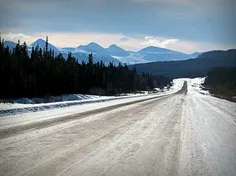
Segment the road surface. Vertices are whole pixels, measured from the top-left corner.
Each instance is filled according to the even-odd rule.
[[[188,92],[186,93],[187,85],[183,86],[182,90],[174,94],[129,104],[101,110],[69,116],[67,120],[63,118],[28,124],[20,123],[10,128],[1,126],[0,137],[0,175],[68,175],[91,176],[121,176],[125,175],[129,176],[164,175],[205,175],[209,176],[218,175],[225,175],[236,176],[236,104],[209,96],[200,94],[188,80]],[[0,124],[6,121],[6,117],[0,119]],[[14,121],[14,117],[9,117],[9,123]]]

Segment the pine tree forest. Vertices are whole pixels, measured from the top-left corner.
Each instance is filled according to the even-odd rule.
[[[65,94],[72,94],[79,93],[84,94],[115,95],[127,92],[135,92],[141,90],[151,90],[156,87],[163,87],[171,84],[172,79],[162,76],[153,76],[147,73],[137,74],[136,68],[128,69],[127,65],[120,64],[115,66],[113,63],[106,65],[101,61],[96,63],[93,62],[93,55],[89,54],[89,58],[87,63],[85,62],[79,63],[75,57],[73,57],[72,53],[68,53],[67,59],[61,54],[54,56],[54,51],[48,48],[48,39],[47,37],[45,48],[33,47],[29,53],[25,41],[22,45],[19,40],[16,46],[14,49],[4,46],[4,40],[0,40],[0,73],[1,85],[0,98],[7,99],[25,97],[29,98],[34,97],[41,97]]]

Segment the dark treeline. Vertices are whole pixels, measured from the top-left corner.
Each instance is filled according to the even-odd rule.
[[[204,85],[210,88],[211,93],[216,94],[222,95],[227,97],[231,97],[236,95],[236,67],[217,67],[219,68],[214,68],[208,71],[208,73]]]
[[[149,74],[141,73],[143,74],[137,74],[135,68],[129,70],[126,65],[124,66],[120,64],[116,67],[111,63],[106,66],[102,61],[100,62],[94,63],[92,54],[89,55],[89,61],[87,62],[78,63],[76,59],[69,52],[66,60],[61,53],[55,57],[53,51],[48,49],[48,41],[46,41],[45,50],[38,47],[33,48],[29,57],[26,43],[20,44],[20,40],[13,50],[8,47],[4,47],[4,42],[0,40],[0,71],[1,85],[0,98],[36,97],[41,97],[55,95],[79,93],[85,94],[86,93],[104,95],[114,95],[125,92],[133,92],[139,90],[150,90],[156,87],[161,87],[170,84],[171,80],[163,76],[153,76]]]

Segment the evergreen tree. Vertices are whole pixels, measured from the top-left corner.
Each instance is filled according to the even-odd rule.
[[[4,40],[1,41],[1,35],[0,38],[0,78],[2,81],[2,91],[0,91],[0,98],[36,97],[40,97],[73,93],[81,93],[86,94],[88,93],[104,95],[114,95],[125,92],[134,92],[138,90],[146,90],[154,88],[154,86],[163,86],[171,83],[171,79],[159,76],[154,76],[147,74],[137,74],[136,68],[129,70],[127,66],[120,64],[116,67],[112,62],[107,65],[102,61],[94,63],[92,54],[89,54],[87,64],[83,61],[80,65],[71,53],[69,52],[66,60],[61,53],[54,57],[54,51],[50,48],[48,52],[48,36],[46,39],[46,49],[44,50],[38,46],[32,48],[30,56],[28,54],[27,46],[25,42],[21,45],[19,40],[12,53],[8,47],[4,47]]]
[[[89,54],[88,59],[88,63],[91,67],[93,64],[93,57],[92,52],[91,54]]]

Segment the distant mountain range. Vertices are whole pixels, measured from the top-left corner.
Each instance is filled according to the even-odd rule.
[[[156,62],[140,64],[135,65],[137,72],[142,73],[142,72],[154,74],[152,75],[162,75],[171,77],[175,78],[184,77],[195,77],[206,76],[208,70],[214,67],[236,67],[236,49],[230,49],[232,50],[224,51],[214,51],[206,52],[202,54],[196,59],[191,59],[179,61]],[[134,67],[134,65],[130,65],[129,67],[130,69]]]
[[[137,52],[127,51],[117,45],[113,44],[107,48],[104,48],[96,43],[92,42],[87,45],[81,45],[77,47],[72,47],[58,48],[53,45],[49,43],[47,48],[54,50],[55,55],[61,53],[62,53],[64,57],[67,57],[68,52],[71,52],[73,56],[77,58],[80,62],[88,60],[88,54],[93,53],[94,61],[97,62],[102,60],[105,64],[109,64],[110,61],[116,64],[120,63],[125,63],[129,65],[132,64],[145,63],[159,61],[169,61],[184,60],[198,57],[201,53],[186,54],[181,52],[176,51],[158,47],[152,46],[147,47]],[[39,39],[29,45],[29,53],[32,47],[38,46],[40,48],[45,48],[45,40]],[[9,46],[9,48],[15,48],[16,43],[9,41],[5,41],[4,44],[5,46]]]

